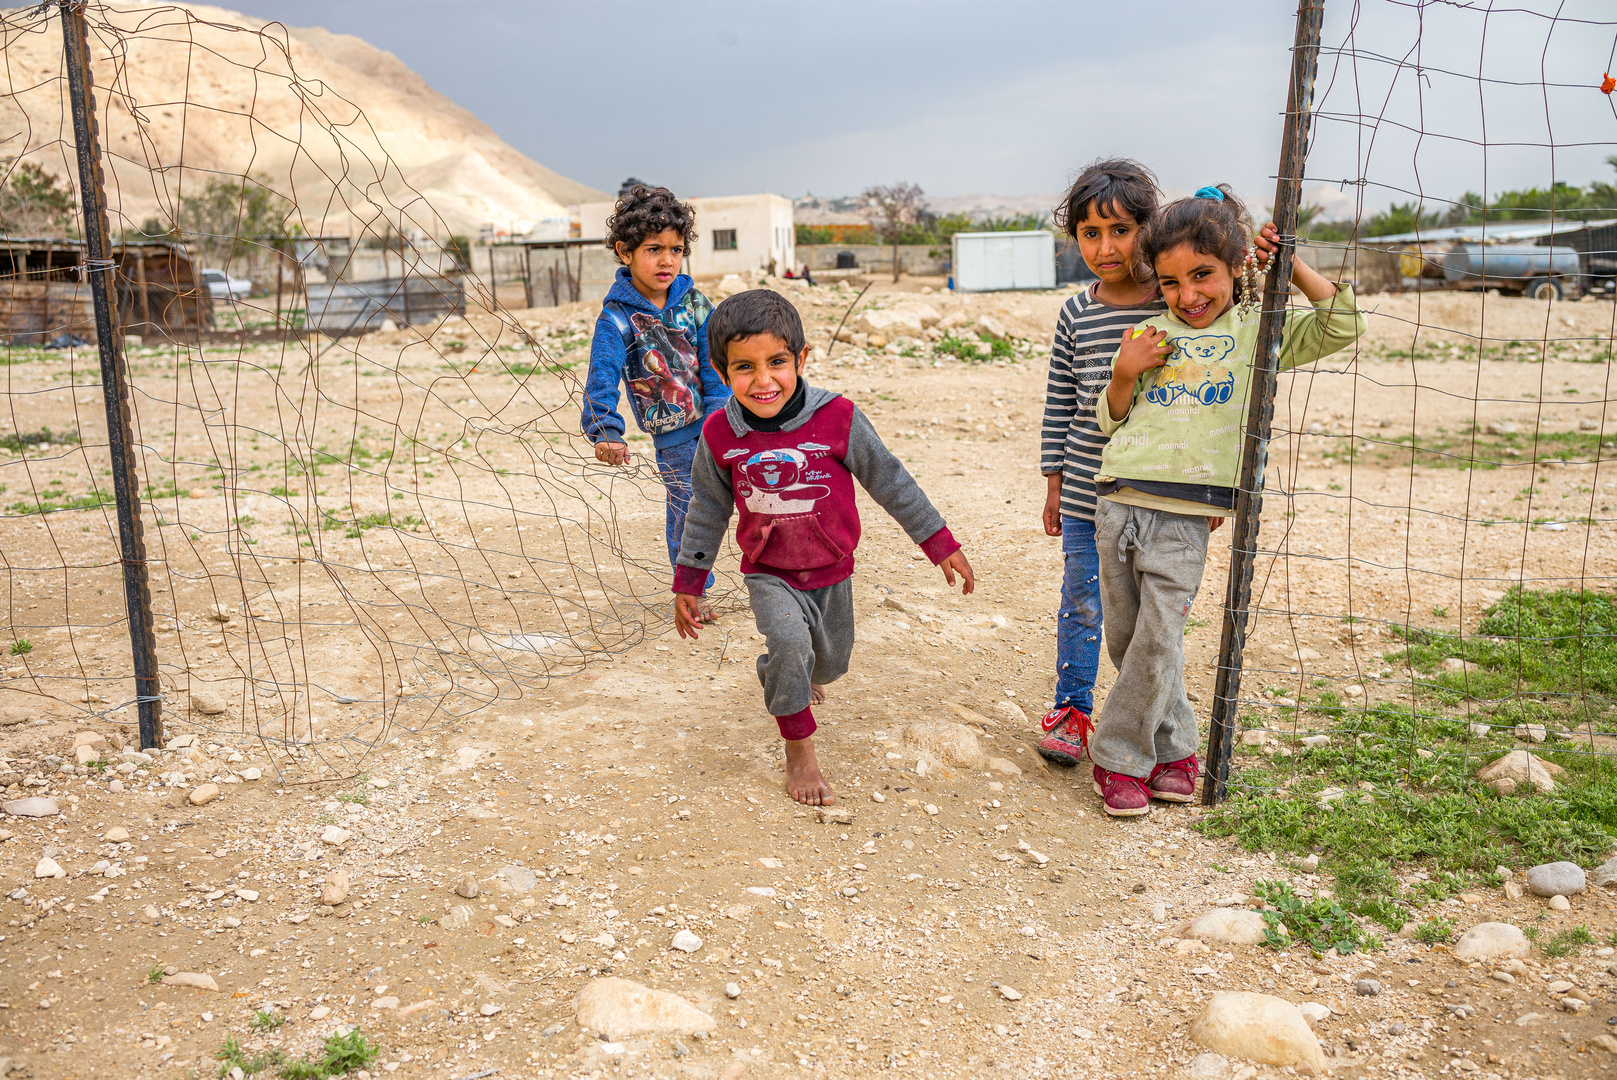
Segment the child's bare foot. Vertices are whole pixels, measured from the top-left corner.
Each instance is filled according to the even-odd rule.
[[[811,684],[811,705],[818,705],[823,703],[826,699],[826,687],[822,684]]]
[[[785,740],[787,782],[788,792],[795,801],[807,805],[828,805],[834,802],[834,794],[820,771],[811,737],[800,740]]]

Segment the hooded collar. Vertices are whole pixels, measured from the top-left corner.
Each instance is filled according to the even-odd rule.
[[[619,266],[606,299],[639,310],[658,316],[676,306],[693,287],[693,280],[683,273],[676,275],[670,286],[666,304],[661,309],[644,296],[634,286],[627,266]]]
[[[835,392],[805,384],[805,402],[798,415],[781,426],[780,432],[789,432],[804,426],[821,407],[841,396]],[[724,413],[732,431],[737,438],[743,438],[754,430],[747,424],[745,412],[738,399],[733,396],[726,402]]]

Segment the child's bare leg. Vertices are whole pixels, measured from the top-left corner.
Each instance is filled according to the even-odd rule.
[[[821,773],[811,736],[798,740],[784,740],[788,791],[794,800],[805,805],[828,805],[834,802],[834,794]]]
[[[824,684],[811,684],[811,705],[815,705],[822,704],[826,699],[826,688]]]

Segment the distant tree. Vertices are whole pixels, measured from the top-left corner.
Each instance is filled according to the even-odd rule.
[[[260,181],[250,179],[236,182],[215,178],[209,180],[200,194],[183,197],[181,204],[178,224],[185,238],[196,246],[206,266],[224,268],[233,259],[246,254],[253,247],[263,245],[287,234],[287,219],[292,210],[292,205]]]
[[[0,159],[0,231],[13,236],[63,236],[72,234],[76,221],[77,207],[72,190],[34,162],[12,158]]]
[[[899,281],[900,269],[898,248],[918,226],[923,226],[929,217],[923,191],[918,185],[904,182],[891,185],[880,185],[867,188],[860,196],[860,210],[870,220],[875,234],[893,248],[893,281]]]

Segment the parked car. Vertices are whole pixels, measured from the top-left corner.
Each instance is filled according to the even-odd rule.
[[[251,291],[252,285],[251,280],[232,278],[225,271],[217,269],[202,269],[201,274],[202,283],[207,290],[210,297],[215,300],[230,300],[247,297]]]

